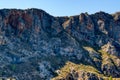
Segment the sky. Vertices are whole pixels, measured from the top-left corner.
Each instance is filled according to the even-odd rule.
[[[50,14],[54,16],[66,16],[79,15],[80,13],[89,12],[87,13],[92,14],[96,12],[103,11],[109,13],[114,13],[120,11],[120,0],[0,0],[0,9],[7,8],[12,9],[10,8],[25,9],[32,8],[36,8],[44,10]]]

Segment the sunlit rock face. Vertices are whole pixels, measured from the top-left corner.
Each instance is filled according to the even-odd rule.
[[[98,12],[94,14],[89,15],[88,13],[82,13],[79,15],[67,17],[55,17],[49,14],[42,10],[36,9],[28,9],[24,10],[14,9],[1,9],[0,12],[0,77],[4,79],[5,79],[9,78],[19,80],[48,80],[52,79],[59,80],[80,80],[84,79],[89,80],[101,80],[105,78],[109,78],[111,76],[114,78],[119,78],[120,76],[120,13],[118,12],[112,15],[104,12]],[[68,69],[74,68],[72,69],[73,73],[69,72],[71,71],[69,69],[67,73],[64,73],[64,70],[66,70],[66,65]],[[83,66],[80,65],[83,65],[89,68],[87,71],[84,71]],[[73,63],[72,65],[69,66],[65,64],[69,61]],[[89,69],[96,69],[91,72],[91,70]],[[71,66],[74,64],[76,64],[75,66]],[[76,70],[76,67],[80,67],[78,68]],[[94,71],[98,71],[96,72],[94,74]],[[66,75],[64,76],[62,78],[62,75]]]

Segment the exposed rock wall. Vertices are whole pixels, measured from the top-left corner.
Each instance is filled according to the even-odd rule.
[[[62,68],[68,60],[69,61],[78,64],[90,65],[91,66],[98,70],[100,75],[105,75],[103,76],[99,76],[96,74],[89,72],[85,72],[81,73],[81,72],[77,73],[77,75],[81,76],[84,74],[83,78],[86,78],[86,80],[92,80],[92,79],[96,80],[100,79],[100,80],[104,79],[104,77],[109,77],[111,76],[115,78],[119,78],[120,76],[120,21],[120,15],[119,13],[111,14],[113,15],[103,12],[99,12],[90,15],[86,13],[82,13],[79,15],[68,17],[55,17],[50,15],[44,11],[43,10],[35,9],[20,10],[12,9],[4,9],[0,10],[0,77],[7,78],[12,77],[18,80],[49,80],[54,77],[56,75],[55,71]],[[81,79],[82,77],[78,77],[78,79],[73,78],[69,80],[76,80]],[[70,73],[63,78],[68,78],[68,76],[71,75]],[[90,76],[86,75],[88,74],[92,76]]]

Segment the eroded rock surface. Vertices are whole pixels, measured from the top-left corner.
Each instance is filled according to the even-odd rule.
[[[53,78],[53,79],[58,80],[93,80],[103,80],[110,77],[111,76],[114,78],[120,78],[120,16],[119,12],[118,12],[114,14],[110,14],[103,12],[98,12],[94,14],[89,15],[88,13],[82,13],[79,15],[68,17],[55,17],[49,14],[42,10],[36,9],[16,10],[18,9],[1,9],[0,12],[0,77],[3,78],[12,78],[18,80],[49,80]],[[56,70],[62,70],[60,69],[67,65],[64,65],[69,61],[78,65],[74,65],[80,67],[76,69],[74,73],[68,72],[64,74],[64,69],[63,71],[62,69],[63,73],[58,73],[61,71],[58,71],[56,75]],[[84,71],[84,70],[80,64],[85,66],[90,66],[90,68],[88,71]],[[59,78],[59,74],[62,75],[66,75],[62,78],[58,79]],[[67,66],[67,68],[69,68],[73,65],[69,65],[71,66]],[[95,70],[91,72],[91,70],[90,69],[95,69]],[[96,71],[97,69],[97,72],[93,72]],[[75,76],[77,77],[72,77]]]

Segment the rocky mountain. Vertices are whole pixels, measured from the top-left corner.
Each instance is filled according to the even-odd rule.
[[[14,80],[115,80],[120,80],[120,13],[118,12],[114,14],[109,14],[101,11],[94,14],[89,15],[88,13],[82,13],[79,15],[72,16],[68,17],[55,17],[49,14],[42,10],[36,9],[32,8],[34,9],[19,10],[21,9],[1,9],[0,12],[0,76],[1,80],[7,80],[5,79]]]

